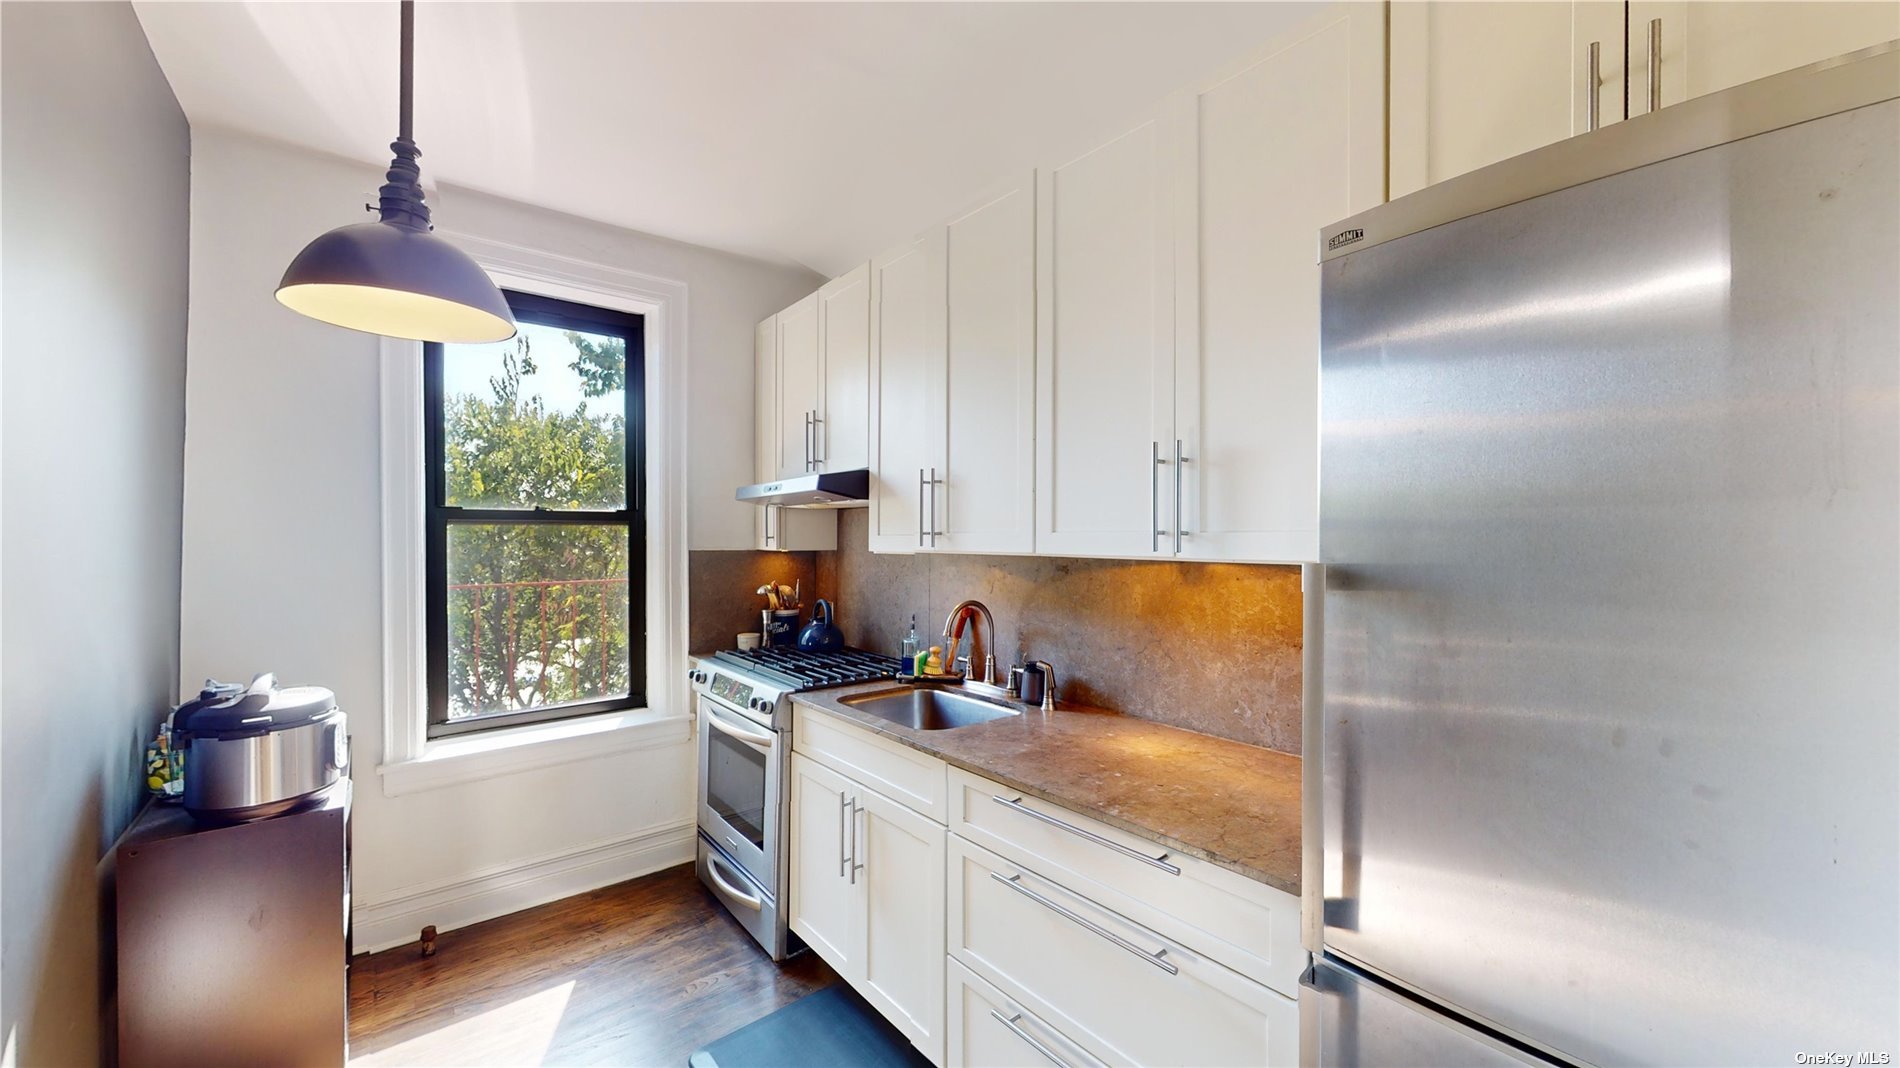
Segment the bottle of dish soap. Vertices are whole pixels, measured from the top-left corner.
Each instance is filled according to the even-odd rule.
[[[920,637],[917,632],[915,622],[915,615],[913,614],[910,621],[909,629],[900,642],[899,659],[909,668],[914,667],[917,655],[921,647]]]

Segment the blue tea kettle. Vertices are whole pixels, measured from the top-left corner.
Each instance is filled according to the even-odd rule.
[[[828,600],[820,599],[815,602],[812,619],[799,633],[796,644],[799,649],[811,651],[834,651],[844,648],[844,638],[842,632],[833,622],[834,608]]]

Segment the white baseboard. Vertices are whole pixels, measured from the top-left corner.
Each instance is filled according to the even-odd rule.
[[[441,933],[694,860],[696,827],[691,821],[655,827],[626,836],[486,869],[464,877],[401,890],[378,902],[357,901],[352,908],[354,952],[374,952],[416,941],[422,926],[433,925]]]

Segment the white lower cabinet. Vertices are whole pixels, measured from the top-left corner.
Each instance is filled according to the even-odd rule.
[[[791,929],[935,1064],[943,1065],[945,832],[943,826],[869,789],[797,751],[791,759],[792,842],[789,915]]]
[[[947,1039],[947,1063],[972,1068],[1021,1068],[1026,1065],[1047,1065],[1056,1068],[1102,1064],[1097,1058],[953,959],[946,961],[948,998],[946,1023]]]
[[[1047,802],[1025,803],[1020,793],[802,705],[795,713],[791,765],[790,925],[795,934],[938,1066],[1104,1065],[1291,1066],[1298,1061],[1297,898],[1190,857],[1176,855]]]
[[[1298,1003],[1041,876],[953,835],[949,840],[948,939],[952,958],[1017,1001],[1026,1011],[1104,1062],[1132,1065],[1293,1065],[1298,1059]]]
[[[792,850],[789,859],[790,928],[843,977],[861,970],[861,903],[850,868],[849,848],[851,782],[823,765],[795,753],[791,759],[790,815]]]
[[[857,826],[854,844],[864,935],[858,991],[904,1033],[916,1047],[937,1064],[943,1064],[943,987],[945,860],[945,828],[875,793],[861,788],[855,792]]]

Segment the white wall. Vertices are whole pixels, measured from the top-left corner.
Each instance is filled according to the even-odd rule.
[[[351,716],[358,799],[355,845],[358,914],[432,908],[478,888],[466,882],[546,860],[540,871],[601,860],[651,829],[689,824],[693,761],[688,745],[624,753],[396,797],[385,796],[376,772],[383,735],[377,339],[300,318],[277,305],[271,294],[284,266],[305,242],[328,227],[355,221],[382,178],[379,170],[224,131],[193,130],[190,362],[186,456],[181,672],[188,687],[207,674],[228,679],[271,668],[287,681],[328,685]],[[750,480],[752,324],[817,286],[816,276],[665,241],[469,192],[451,190],[434,199],[439,227],[684,282],[688,295],[690,541],[694,548],[749,547],[751,513],[730,499],[733,487]]]
[[[189,144],[187,125],[128,4],[0,4],[3,154],[4,337],[0,344],[0,488],[0,584],[4,584],[0,697],[4,734],[0,797],[0,1043],[20,1064],[95,1064],[101,1056],[101,967],[110,963],[95,866],[141,803],[141,749],[173,698],[177,666],[180,512],[184,405]]]

